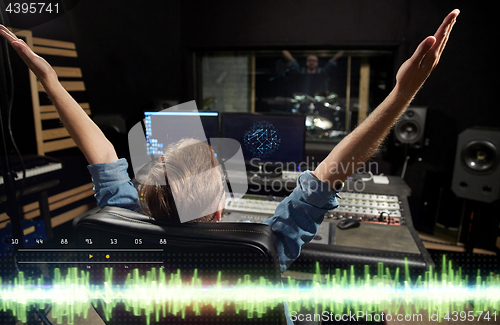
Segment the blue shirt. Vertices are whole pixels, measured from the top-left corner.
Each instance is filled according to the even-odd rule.
[[[278,206],[273,217],[263,222],[271,227],[275,238],[280,266],[281,273],[285,272],[298,257],[304,244],[312,240],[324,218],[326,212],[337,207],[336,193],[326,184],[314,177],[310,171],[306,171],[299,176],[296,187],[291,194],[282,201]],[[139,210],[139,203],[138,194],[131,181],[127,172],[128,165],[126,160],[122,159],[109,163],[88,165],[91,174],[98,206],[102,208],[106,206],[115,206],[137,211]],[[292,321],[287,317],[288,324]]]

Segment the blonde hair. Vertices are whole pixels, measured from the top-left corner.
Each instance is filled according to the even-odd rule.
[[[207,222],[212,220],[224,193],[224,177],[220,170],[220,165],[212,149],[207,143],[194,139],[183,139],[178,142],[169,146],[163,155],[158,158],[138,188],[141,209],[152,218],[173,223],[180,223],[182,214],[188,211],[209,211],[211,212],[190,222]],[[196,175],[202,175],[201,181],[192,181]]]

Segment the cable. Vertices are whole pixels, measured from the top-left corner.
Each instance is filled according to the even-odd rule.
[[[0,140],[0,147],[1,151],[0,156],[3,170],[5,194],[7,198],[7,213],[11,220],[13,238],[23,239],[23,233],[20,220],[22,219],[22,213],[20,205],[17,202],[17,197],[15,191],[15,181],[10,167],[9,154],[7,146],[8,141],[7,140],[6,126],[3,121],[6,110],[9,106],[10,99],[8,95],[9,91],[8,79],[6,73],[0,73]],[[8,43],[2,38],[0,41],[0,69],[8,72],[9,70],[4,60],[8,55]],[[20,239],[18,246],[15,247],[16,250],[23,247],[23,241]],[[3,17],[0,13],[0,23],[3,22]]]
[[[371,176],[368,178],[361,178],[361,181],[366,182],[366,181],[370,181],[372,180],[374,175],[373,174],[371,171],[368,171],[368,174]]]
[[[8,113],[7,120],[7,129],[14,149],[20,160],[21,165],[22,169],[23,175],[21,182],[21,187],[20,192],[17,198],[18,199],[22,197],[24,192],[25,184],[26,172],[26,168],[22,157],[14,139],[12,131],[11,119],[13,103],[14,93],[14,86],[13,73],[10,58],[8,51],[8,46],[6,46],[5,57],[5,66],[7,74],[8,84],[9,84],[7,97],[8,97],[7,109]],[[2,15],[0,13],[0,23],[4,26],[4,20]]]
[[[13,105],[14,91],[14,87],[13,74],[9,55],[6,55],[7,66],[8,68],[10,80],[10,95],[8,107],[7,127],[12,144],[14,149],[16,153],[19,158],[22,169],[23,176],[21,180],[21,188],[19,194],[17,198],[19,200],[23,195],[25,187],[26,169],[23,158],[18,148],[13,136],[11,120],[12,111]]]

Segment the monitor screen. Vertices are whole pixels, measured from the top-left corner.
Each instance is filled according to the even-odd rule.
[[[219,112],[176,112],[169,111],[165,112],[145,112],[144,124],[146,133],[147,155],[159,155],[163,154],[166,147],[170,144],[175,143],[184,138],[194,138],[199,140],[205,142],[211,138],[219,138]]]
[[[236,139],[240,144],[244,155],[245,161],[255,163],[263,162],[282,163],[294,163],[299,164],[303,161],[305,134],[305,116],[301,115],[273,115],[242,113],[224,113],[222,117],[222,137]]]

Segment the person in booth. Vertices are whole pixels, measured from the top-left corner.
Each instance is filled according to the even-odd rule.
[[[319,67],[319,61],[317,56],[312,54],[308,55],[306,59],[306,63],[304,67],[301,68],[297,61],[291,54],[287,49],[282,51],[284,57],[288,60],[291,70],[305,74],[317,74],[328,73],[336,67],[336,62],[344,53],[344,51],[341,51],[331,58],[324,67]]]
[[[63,123],[89,163],[88,168],[92,176],[95,194],[99,207],[111,205],[134,210],[139,209],[150,217],[168,222],[179,223],[179,211],[192,204],[207,205],[208,214],[197,219],[193,222],[220,222],[225,200],[223,174],[214,172],[203,179],[204,184],[196,184],[182,193],[190,193],[175,202],[173,196],[177,187],[183,187],[187,178],[209,170],[217,170],[218,163],[211,149],[206,143],[191,139],[184,139],[166,149],[137,190],[133,186],[127,173],[127,161],[118,158],[113,146],[86,113],[61,85],[53,68],[5,27],[0,25],[0,35],[7,40],[27,65],[36,75],[56,108]],[[337,206],[336,194],[350,175],[350,164],[360,165],[370,158],[400,116],[410,104],[414,96],[438,63],[459,12],[455,10],[447,15],[435,34],[424,39],[413,54],[399,69],[396,76],[396,85],[384,101],[358,127],[339,143],[314,171],[306,171],[298,177],[296,189],[279,204],[273,217],[263,222],[271,227],[275,238],[282,274],[300,254],[302,246],[313,238],[326,213]],[[167,175],[164,170],[174,170]]]

